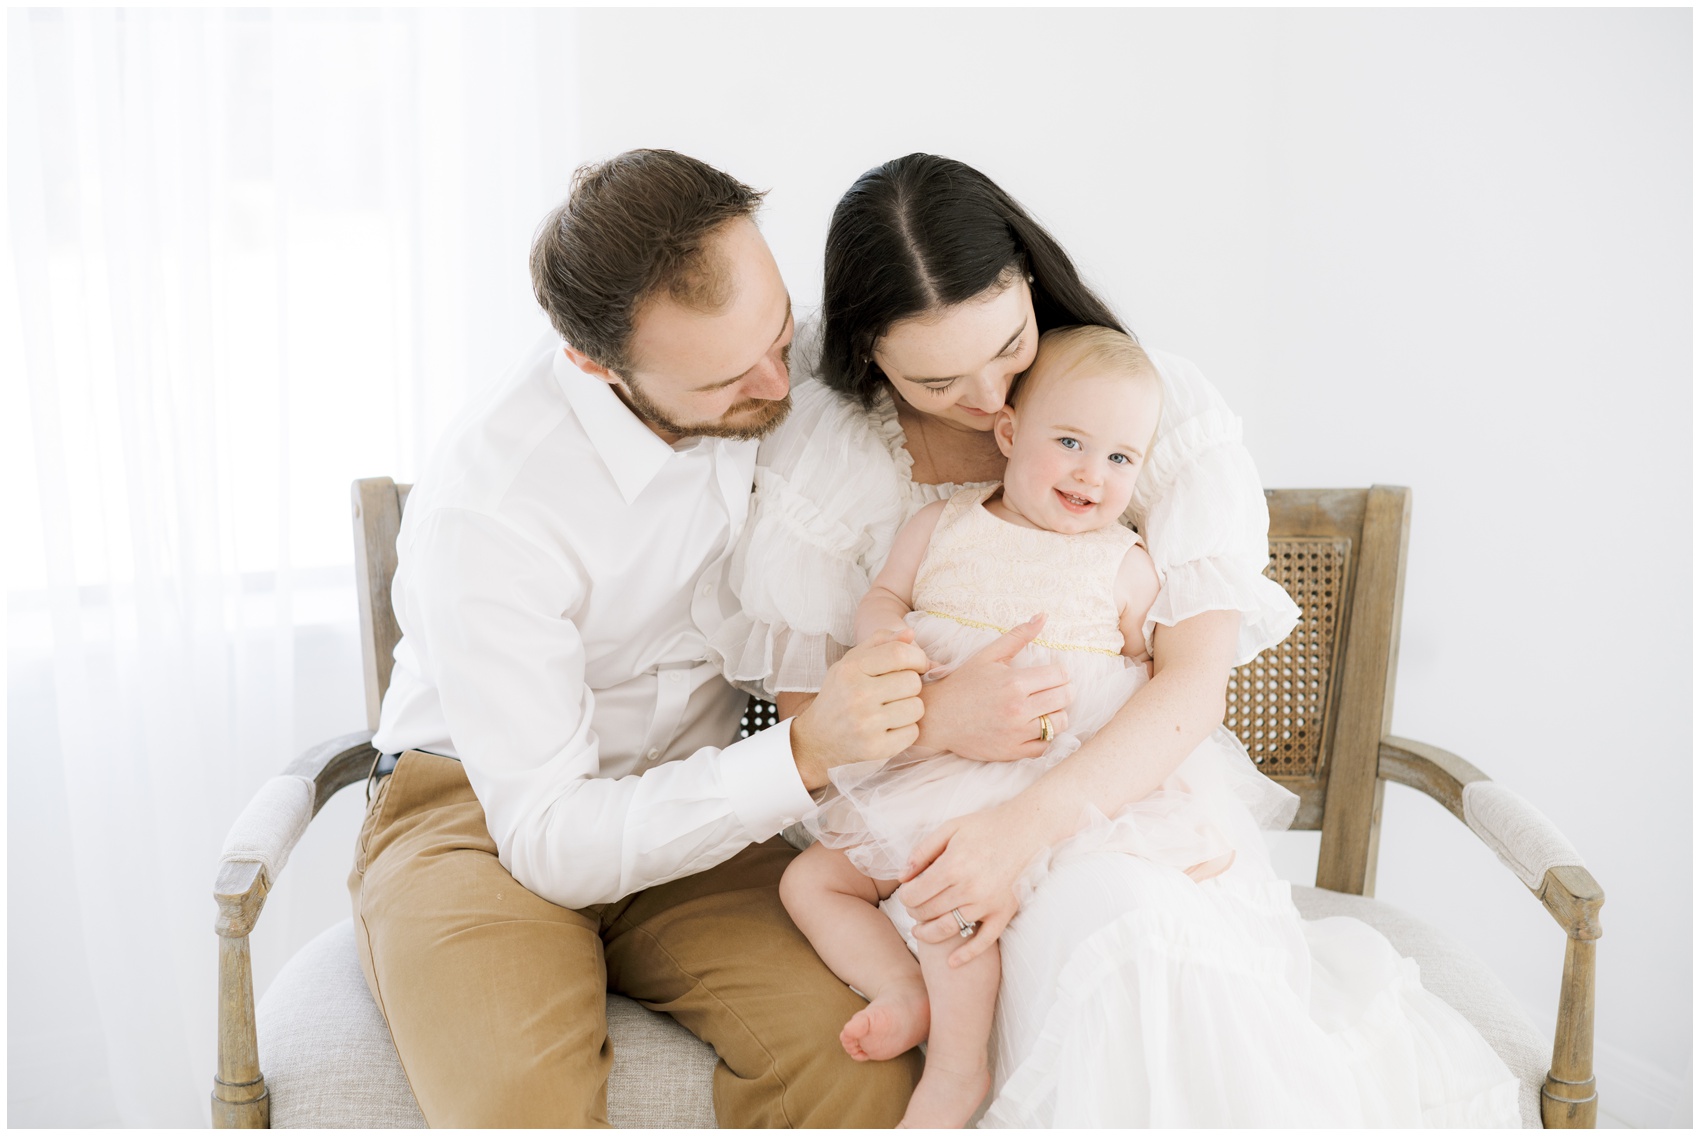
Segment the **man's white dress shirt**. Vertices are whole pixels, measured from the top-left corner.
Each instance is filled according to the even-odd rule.
[[[745,699],[708,660],[708,638],[737,607],[722,567],[747,518],[758,443],[690,437],[671,447],[642,425],[608,385],[576,370],[555,336],[458,417],[409,496],[400,532],[392,602],[402,634],[374,745],[383,753],[420,749],[462,760],[505,868],[526,888],[564,907],[579,908],[707,869],[798,819],[812,804],[792,761],[788,723],[732,745]]]

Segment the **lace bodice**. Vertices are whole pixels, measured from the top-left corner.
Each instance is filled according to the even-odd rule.
[[[997,517],[982,505],[998,486],[957,491],[946,503],[916,577],[913,593],[914,608],[972,626],[1008,630],[1042,611],[1048,616],[1039,643],[1046,647],[1120,654],[1124,645],[1114,587],[1123,559],[1140,538],[1120,524],[1073,535],[1023,527]]]

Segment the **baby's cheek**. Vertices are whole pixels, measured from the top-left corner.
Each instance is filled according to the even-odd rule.
[[[1127,509],[1131,502],[1137,476],[1136,471],[1117,478],[1110,493],[1106,494],[1105,504],[1111,506],[1118,516]]]

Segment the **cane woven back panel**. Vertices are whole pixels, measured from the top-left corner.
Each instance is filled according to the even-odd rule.
[[[1348,539],[1290,538],[1270,541],[1271,557],[1264,574],[1282,586],[1301,610],[1300,620],[1288,638],[1232,672],[1227,692],[1226,724],[1266,775],[1281,780],[1319,778],[1325,756],[1332,678],[1338,656],[1352,545]]]

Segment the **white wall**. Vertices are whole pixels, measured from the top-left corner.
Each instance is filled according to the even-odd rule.
[[[1408,485],[1416,492],[1395,731],[1453,749],[1526,795],[1570,835],[1605,888],[1597,1029],[1602,1102],[1614,1118],[1634,1124],[1690,1124],[1692,971],[1691,16],[1687,11],[986,11],[599,11],[580,14],[584,155],[661,145],[698,155],[771,192],[764,225],[799,304],[819,303],[821,243],[835,199],[866,167],[918,148],[960,157],[988,173],[1039,214],[1147,342],[1194,357],[1246,419],[1248,439],[1269,486]],[[1544,1029],[1555,1014],[1563,935],[1521,885],[1440,808],[1395,786],[1388,791],[1378,895],[1432,920],[1487,959]],[[1313,869],[1314,836],[1288,835],[1278,851],[1297,876]]]

